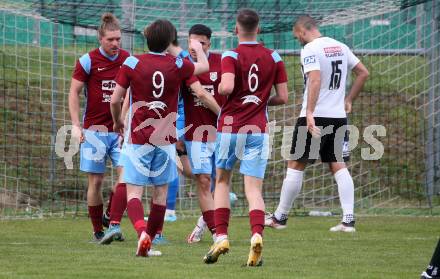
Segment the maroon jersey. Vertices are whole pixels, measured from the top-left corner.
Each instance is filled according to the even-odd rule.
[[[176,142],[176,129],[175,124],[177,112],[177,105],[179,89],[183,81],[191,77],[194,72],[194,65],[189,61],[166,54],[156,53],[150,53],[128,57],[122,66],[116,78],[116,83],[125,88],[130,87],[131,94],[130,95],[130,143],[135,144],[167,145]]]
[[[84,54],[77,62],[72,77],[77,80],[86,83],[85,92],[87,100],[86,101],[86,106],[83,117],[83,127],[86,129],[94,125],[102,125],[106,126],[109,132],[113,132],[113,123],[110,108],[110,104],[111,96],[116,85],[114,79],[125,59],[131,55],[126,51],[121,49],[117,55],[112,57],[108,56],[102,49],[98,48],[88,53]]]
[[[204,105],[202,101],[196,97],[189,87],[194,82],[198,80],[206,91],[212,95],[220,106],[221,107],[226,100],[226,96],[223,96],[218,93],[218,88],[221,78],[221,54],[209,53],[208,59],[209,65],[209,72],[195,76],[187,80],[185,89],[182,95],[184,102],[185,126],[189,128],[185,135],[185,140],[190,141],[200,141],[204,142],[211,141],[209,142],[215,141],[217,121],[217,115]]]
[[[287,82],[287,77],[284,65],[280,56],[277,52],[266,48],[256,42],[241,43],[234,51],[226,51],[222,56],[222,74],[227,73],[233,73],[235,76],[234,90],[228,97],[227,101],[222,107],[218,123],[218,132],[249,133],[249,129],[239,129],[244,126],[251,128],[254,133],[258,130],[262,133],[266,133],[267,117],[267,104],[269,99],[272,86],[276,84]],[[222,126],[228,126],[224,130]]]

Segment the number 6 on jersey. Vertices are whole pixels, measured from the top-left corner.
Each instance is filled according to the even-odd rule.
[[[258,78],[257,73],[259,70],[257,64],[252,64],[249,71],[248,78],[248,83],[250,92],[253,93],[257,90],[258,86]],[[255,80],[254,86],[252,86],[252,80]],[[255,70],[255,72],[252,71]]]

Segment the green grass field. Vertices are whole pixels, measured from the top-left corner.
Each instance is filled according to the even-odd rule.
[[[217,264],[208,266],[202,262],[202,258],[211,243],[208,234],[201,243],[190,245],[185,243],[185,236],[192,230],[195,219],[189,218],[165,225],[165,233],[171,244],[157,246],[163,253],[163,257],[135,258],[136,240],[135,234],[128,220],[124,217],[123,226],[127,240],[122,243],[114,243],[109,246],[104,246],[88,243],[90,236],[90,224],[86,218],[78,218],[0,221],[0,278],[210,278],[269,278],[340,279],[344,278],[351,279],[393,279],[418,278],[419,274],[427,265],[437,240],[440,229],[439,219],[434,217],[362,217],[358,220],[357,232],[353,234],[329,233],[328,228],[338,222],[336,218],[306,217],[297,217],[289,219],[289,226],[286,230],[278,231],[266,229],[264,241],[264,266],[255,268],[245,268],[241,265],[246,262],[249,246],[248,218],[234,217],[231,221],[230,231],[231,249],[229,254],[222,256]]]

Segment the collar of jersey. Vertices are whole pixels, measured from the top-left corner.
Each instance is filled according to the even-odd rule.
[[[260,44],[256,41],[247,41],[245,42],[241,42],[238,44],[249,45],[253,45]]]
[[[322,36],[318,37],[308,43],[308,44],[311,43],[316,40],[326,38],[325,36]]]
[[[187,57],[190,56],[189,52],[186,50],[182,50],[178,55],[178,57],[182,58],[182,59]]]
[[[99,50],[102,55],[108,59],[112,61],[114,61],[118,58],[119,52],[115,55],[114,56],[110,56],[101,48],[103,47],[99,47]]]
[[[163,53],[149,51],[148,53],[154,55],[159,55],[164,56],[167,54]]]

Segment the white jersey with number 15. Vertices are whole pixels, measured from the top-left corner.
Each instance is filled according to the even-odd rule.
[[[304,98],[300,117],[306,117],[307,98],[309,89],[307,78],[307,74],[312,71],[316,70],[320,70],[321,85],[319,95],[314,112],[314,117],[341,118],[345,118],[346,116],[344,105],[346,83],[347,75],[360,61],[345,44],[328,37],[320,37],[305,45],[301,52],[301,62],[305,85]]]

